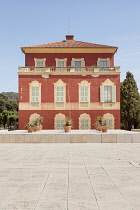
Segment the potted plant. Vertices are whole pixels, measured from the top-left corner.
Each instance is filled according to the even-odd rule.
[[[102,116],[98,116],[96,120],[96,121],[95,125],[97,130],[102,131],[103,119],[103,117]],[[97,126],[96,127],[96,125],[97,125]]]
[[[44,118],[40,116],[40,117],[36,119],[35,123],[35,127],[34,131],[37,131],[42,130],[42,123]]]
[[[103,122],[102,128],[102,132],[107,132],[108,130],[108,129],[105,119]]]
[[[70,132],[71,130],[72,124],[73,122],[71,118],[70,117],[66,117],[65,120],[64,128],[65,132]]]
[[[27,129],[29,133],[32,133],[34,131],[35,125],[34,124],[29,122],[26,126]]]

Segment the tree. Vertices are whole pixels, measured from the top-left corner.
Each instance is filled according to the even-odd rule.
[[[137,128],[139,123],[140,117],[140,112],[139,95],[138,88],[136,82],[132,73],[131,72],[127,72],[126,74],[126,78],[121,84],[121,120],[121,124],[122,128],[126,129],[127,130],[131,130],[131,129],[133,125]]]
[[[12,111],[17,111],[18,109],[18,104],[16,100],[11,100],[13,99],[7,98],[9,97],[4,94],[6,93],[0,93],[0,113],[5,110]]]

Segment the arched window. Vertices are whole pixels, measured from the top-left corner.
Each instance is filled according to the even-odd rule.
[[[65,119],[65,115],[61,113],[57,114],[56,113],[54,120],[54,128],[57,130],[63,130],[64,123]]]
[[[100,102],[116,102],[116,85],[114,85],[114,83],[110,80],[108,79],[104,81],[100,87]]]
[[[114,127],[114,118],[113,114],[107,113],[103,115],[104,120],[105,118],[106,125],[107,125],[109,129],[114,129],[115,125]]]
[[[87,130],[91,128],[91,119],[89,114],[83,113],[85,114],[81,114],[79,118],[79,129],[83,130]]]
[[[41,103],[41,83],[40,83],[37,81],[31,81],[33,82],[29,83],[30,95],[30,103]]]

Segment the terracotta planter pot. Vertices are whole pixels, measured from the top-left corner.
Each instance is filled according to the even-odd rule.
[[[102,131],[102,127],[100,125],[98,128],[99,131]]]
[[[64,126],[64,129],[66,133],[71,131],[71,126]]]
[[[103,126],[102,128],[102,132],[107,132],[108,128],[107,126]]]
[[[34,131],[34,127],[29,126],[28,128],[27,126],[28,133],[32,133]]]

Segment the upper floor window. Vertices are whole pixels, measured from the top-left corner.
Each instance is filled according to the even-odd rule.
[[[30,94],[30,103],[40,103],[41,101],[41,83],[40,83],[37,81],[33,81],[30,83],[29,84],[30,92],[29,90]]]
[[[64,87],[62,86],[57,86],[56,89],[56,102],[62,102],[63,104],[64,100]]]
[[[67,58],[61,59],[56,58],[55,61],[56,59],[56,68],[57,66],[56,71],[64,71],[65,70],[64,67],[66,67]]]
[[[104,102],[111,102],[112,100],[112,86],[104,86]]]
[[[102,59],[104,58],[98,58],[97,65],[99,67],[101,67],[101,69],[99,70],[103,71],[107,71],[107,67],[111,66],[110,65],[110,58]]]
[[[80,99],[81,97],[81,102],[88,102],[89,101],[88,92],[88,86],[81,86],[81,95]]]
[[[65,103],[66,101],[66,83],[65,83],[60,79],[55,83],[54,84],[54,91],[55,103]]]
[[[84,58],[76,59],[77,58],[72,58],[71,65],[73,67],[75,67],[75,71],[79,71],[78,72],[82,71],[81,67],[85,67],[85,62]]]
[[[45,67],[46,58],[41,59],[35,58],[34,57],[35,63],[35,67]]]
[[[84,103],[90,102],[90,84],[92,83],[87,82],[89,81],[84,80],[82,81],[79,83],[78,82],[79,88],[79,103],[83,103],[86,102]]]
[[[31,102],[34,103],[38,103],[39,101],[39,87],[37,86],[32,86],[31,89]]]
[[[100,87],[100,102],[116,102],[116,87],[112,81],[108,79],[104,82],[103,82],[101,86]]]

